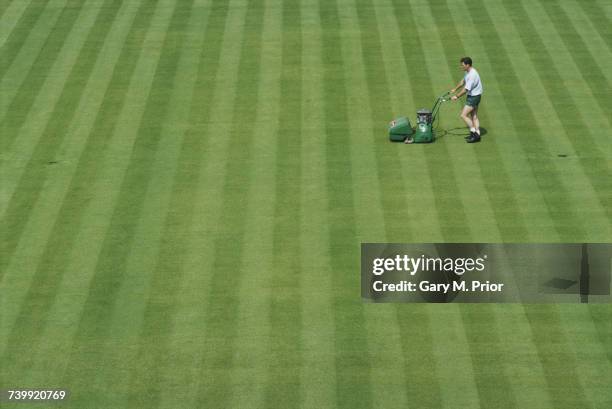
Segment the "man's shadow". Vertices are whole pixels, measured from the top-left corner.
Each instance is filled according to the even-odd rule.
[[[469,130],[465,127],[459,127],[453,128],[446,130],[436,130],[436,139],[440,139],[447,136],[459,136],[464,137],[469,136]],[[481,133],[481,138],[488,134],[488,130],[482,126],[480,129]]]

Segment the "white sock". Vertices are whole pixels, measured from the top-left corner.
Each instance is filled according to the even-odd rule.
[[[471,127],[470,130],[470,132],[476,132],[476,129],[473,127]]]
[[[478,127],[478,130],[477,128],[475,132],[479,135],[480,135],[480,130]]]

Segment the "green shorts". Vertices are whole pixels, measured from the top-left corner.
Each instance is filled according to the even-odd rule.
[[[466,101],[466,105],[472,107],[478,107],[479,104],[481,100],[481,96],[483,95],[478,95],[474,96],[467,96]]]

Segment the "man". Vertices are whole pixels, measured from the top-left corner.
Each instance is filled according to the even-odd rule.
[[[465,139],[469,143],[480,142],[480,131],[478,115],[478,108],[483,91],[483,87],[478,73],[476,69],[472,67],[472,59],[469,57],[465,57],[460,60],[462,70],[466,72],[463,79],[450,92],[454,94],[459,88],[462,88],[460,92],[450,98],[455,101],[465,94],[467,94],[466,105],[462,108],[461,117],[469,128],[471,134]]]

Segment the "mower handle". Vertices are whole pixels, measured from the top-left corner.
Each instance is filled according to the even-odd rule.
[[[451,93],[450,91],[446,91],[446,92],[440,95],[435,102],[433,107],[432,110],[432,123],[434,122],[440,107],[442,103],[448,101],[450,98]]]
[[[443,102],[447,101],[450,97],[452,93],[450,91],[446,91],[438,97],[438,100],[441,100]]]

